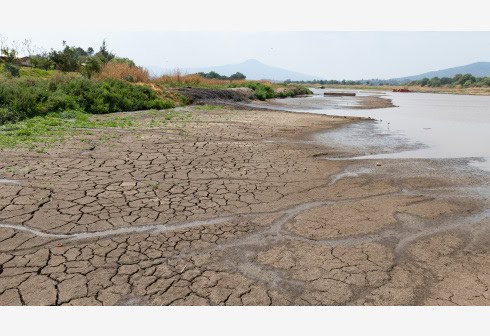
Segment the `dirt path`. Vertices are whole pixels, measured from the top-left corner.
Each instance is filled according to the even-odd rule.
[[[384,162],[380,167],[369,161],[329,160],[323,158],[346,153],[340,149],[321,146],[313,141],[312,133],[347,123],[352,119],[282,112],[225,109],[204,111],[192,108],[192,119],[184,121],[169,121],[161,131],[142,127],[134,131],[104,130],[105,140],[80,141],[74,138],[42,154],[11,149],[0,153],[0,305],[128,305],[228,305],[463,304],[489,304],[490,262],[489,245],[488,176],[478,174],[455,161],[401,160]],[[145,121],[146,113],[138,114]]]

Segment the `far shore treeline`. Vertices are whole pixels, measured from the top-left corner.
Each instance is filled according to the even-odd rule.
[[[133,60],[116,54],[110,50],[104,39],[98,49],[73,46],[63,40],[61,49],[45,51],[37,47],[29,40],[18,43],[0,35],[0,126],[36,117],[51,116],[55,114],[66,116],[74,115],[70,111],[95,114],[153,109],[163,109],[186,105],[189,101],[180,88],[201,88],[212,89],[247,88],[251,93],[249,98],[263,100],[277,97],[282,98],[311,93],[307,88],[299,84],[283,83],[273,83],[269,81],[250,81],[242,74],[238,72],[230,76],[223,76],[215,72],[192,74],[183,74],[177,70],[171,74],[153,78],[145,68],[137,65]]]
[[[380,79],[364,80],[323,80],[301,81],[293,81],[287,80],[286,83],[310,84],[329,85],[345,85],[349,86],[356,85],[387,86],[415,86],[437,88],[445,87],[448,88],[467,88],[490,87],[490,77],[476,77],[470,74],[458,74],[452,77],[439,77],[425,78],[417,80],[409,81],[379,80]]]

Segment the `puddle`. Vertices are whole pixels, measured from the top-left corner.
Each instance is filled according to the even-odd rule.
[[[20,181],[16,180],[4,179],[0,179],[0,184],[13,185],[20,185],[21,183]]]
[[[373,170],[366,168],[358,168],[360,169],[351,170],[347,170],[333,176],[330,181],[329,185],[333,185],[342,179],[352,177],[357,177],[361,175],[370,173]]]

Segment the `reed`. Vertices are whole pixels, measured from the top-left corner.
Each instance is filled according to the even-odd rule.
[[[142,67],[137,66],[133,66],[129,64],[125,63],[108,62],[102,66],[101,71],[95,76],[95,79],[112,79],[125,80],[130,82],[145,83],[149,82],[150,78],[148,70]]]

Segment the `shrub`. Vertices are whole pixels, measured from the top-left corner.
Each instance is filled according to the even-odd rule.
[[[38,55],[35,55],[30,57],[30,61],[33,67],[41,69],[48,70],[53,69],[55,66],[54,62],[51,60],[47,54],[42,54]]]
[[[5,63],[4,66],[4,71],[8,74],[9,74],[14,77],[18,77],[20,76],[20,72],[18,67],[15,66],[10,63]]]
[[[96,114],[100,114],[123,111],[131,111],[151,109],[163,109],[175,107],[175,103],[168,99],[162,101],[151,88],[144,85],[135,85],[124,81],[112,79],[100,80],[92,80],[82,77],[75,78],[68,76],[57,76],[48,80],[31,78],[25,79],[14,79],[6,81],[0,81],[0,124],[10,121],[16,121],[41,115],[45,115],[51,112],[59,112],[75,110]]]
[[[6,108],[1,108],[0,106],[0,125],[3,124],[11,122],[15,122],[20,120],[23,119],[21,115],[18,113],[10,110]]]
[[[245,85],[253,90],[254,90],[254,94],[256,98],[260,100],[264,100],[276,97],[274,90],[272,86],[259,82],[249,82]]]

